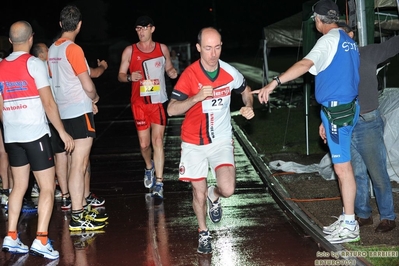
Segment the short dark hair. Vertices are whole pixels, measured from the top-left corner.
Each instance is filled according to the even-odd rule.
[[[76,30],[77,26],[80,21],[82,21],[82,15],[80,11],[76,6],[72,5],[67,5],[69,6],[64,7],[61,12],[60,15],[60,19],[62,32],[67,32]]]
[[[39,57],[39,54],[43,52],[44,52],[42,48],[42,44],[46,45],[43,43],[35,43],[32,47],[31,52],[35,57]]]

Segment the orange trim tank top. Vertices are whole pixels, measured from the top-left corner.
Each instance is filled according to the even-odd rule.
[[[50,133],[45,113],[35,80],[30,73],[28,69],[28,60],[34,60],[31,64],[33,68],[42,67],[37,69],[43,72],[43,77],[47,84],[41,83],[48,86],[47,77],[45,73],[45,67],[41,61],[26,53],[19,56],[14,60],[10,61],[6,59],[0,63],[0,92],[3,98],[3,115],[4,137],[5,143],[17,142],[21,143],[34,141],[45,135]]]

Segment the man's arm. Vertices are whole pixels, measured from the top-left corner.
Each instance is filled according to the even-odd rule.
[[[90,77],[93,78],[97,78],[103,74],[104,72],[108,67],[108,65],[106,61],[104,60],[100,61],[98,58],[97,61],[98,66],[95,68],[90,67]]]
[[[78,77],[87,96],[91,99],[93,103],[97,103],[99,101],[99,97],[96,90],[95,86],[92,80],[87,71],[84,72],[78,75]]]
[[[171,116],[180,115],[185,113],[192,107],[197,103],[202,101],[208,97],[213,97],[213,88],[210,86],[203,86],[199,92],[197,94],[182,101],[177,100],[175,99],[171,99],[168,105],[167,110],[168,114]]]
[[[131,46],[127,46],[124,50],[121,57],[121,61],[118,76],[118,81],[123,82],[130,82],[127,78],[128,75],[131,75],[127,73],[129,68],[131,56],[132,56],[132,46],[130,45]]]
[[[74,141],[72,137],[65,131],[63,124],[60,118],[58,109],[57,105],[54,100],[52,95],[51,88],[48,86],[42,88],[38,90],[39,92],[40,98],[45,111],[47,116],[50,121],[54,126],[58,132],[65,146],[64,147],[67,152],[72,152],[74,148]]]
[[[264,103],[268,102],[269,98],[269,94],[271,94],[274,89],[279,85],[285,83],[295,79],[301,76],[307,72],[314,65],[313,61],[312,61],[308,59],[302,59],[293,65],[285,72],[278,77],[280,82],[280,84],[275,80],[274,80],[268,84],[264,87],[260,89],[252,91],[252,94],[258,94],[258,98],[260,102],[260,103]]]
[[[170,58],[170,53],[168,47],[164,44],[159,44],[161,45],[161,49],[165,57],[165,69],[167,74],[171,79],[175,79],[177,76],[177,70],[174,68]]]
[[[243,102],[245,106],[240,109],[240,114],[246,118],[247,119],[252,119],[254,116],[255,115],[253,109],[253,96],[251,92],[251,88],[248,86],[246,86],[245,90],[241,93]]]

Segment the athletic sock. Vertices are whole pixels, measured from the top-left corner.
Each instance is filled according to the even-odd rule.
[[[211,200],[213,202],[218,199],[216,198],[214,193],[215,187],[214,187],[208,192],[208,196]]]
[[[18,235],[17,231],[8,231],[7,235],[9,236],[14,240],[16,240],[18,236]]]
[[[356,225],[355,220],[355,216],[354,214],[350,215],[345,214],[344,216],[345,226],[351,230],[354,230]]]
[[[82,218],[83,210],[84,212],[83,208],[79,210],[72,210],[72,211],[71,215],[74,220],[80,220]]]
[[[42,244],[42,245],[46,245],[48,241],[48,232],[37,232],[36,237],[36,239],[40,240]]]

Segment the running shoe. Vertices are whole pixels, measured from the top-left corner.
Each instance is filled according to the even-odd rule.
[[[163,199],[163,183],[161,182],[157,182],[153,188],[152,195],[154,197],[159,199]]]
[[[338,229],[333,232],[325,237],[331,244],[336,244],[350,242],[355,242],[360,241],[360,233],[359,226],[357,221],[355,221],[355,228],[352,230],[348,228],[345,224],[346,223],[341,223],[341,224]]]
[[[214,223],[220,222],[220,221],[222,217],[222,212],[221,201],[219,197],[216,201],[212,201],[209,196],[210,194],[210,190],[214,189],[216,187],[212,186],[209,186],[208,189],[208,215],[211,221]]]
[[[15,253],[27,253],[29,252],[29,248],[20,241],[19,237],[16,237],[18,238],[14,240],[11,236],[6,236],[3,241],[3,243],[2,250],[6,252]]]
[[[69,197],[64,197],[63,196],[62,201],[61,209],[65,211],[71,209],[71,198]]]
[[[209,231],[200,231],[199,234],[198,247],[197,252],[203,254],[207,254],[212,253],[212,249],[210,241],[211,237]]]
[[[86,202],[92,206],[95,207],[101,206],[105,204],[105,199],[100,197],[98,197],[93,193],[91,191],[88,197],[86,197]]]
[[[96,222],[105,222],[109,218],[107,213],[103,212],[99,212],[98,210],[94,209],[93,209],[89,207],[88,210],[84,210],[84,216],[87,217],[87,216],[91,218],[88,219],[95,221]]]
[[[58,199],[61,198],[62,198],[62,194],[61,190],[57,189],[55,189],[54,197]]]
[[[10,195],[3,193],[1,196],[1,205],[5,206],[6,205],[8,204],[8,196]]]
[[[150,189],[155,185],[156,181],[155,172],[154,163],[155,162],[151,161],[152,166],[151,169],[145,169],[144,180],[144,185],[145,187]]]
[[[43,245],[40,240],[36,239],[35,239],[32,244],[30,248],[30,254],[42,257],[53,260],[59,258],[59,252],[54,249],[51,243],[51,241],[49,238],[46,245]]]
[[[39,197],[40,193],[40,190],[37,183],[35,182],[32,188],[31,192],[31,196],[32,198],[36,198]]]
[[[83,216],[83,212],[79,217],[74,217],[74,215],[72,215],[72,217],[70,221],[69,228],[70,231],[89,231],[98,230],[102,229],[105,225],[105,223],[103,222],[97,222],[93,220],[90,216]]]
[[[342,214],[338,217],[334,216],[332,217],[337,218],[337,221],[328,226],[323,226],[323,233],[330,235],[331,234],[339,228],[341,224],[344,220],[344,215]]]

